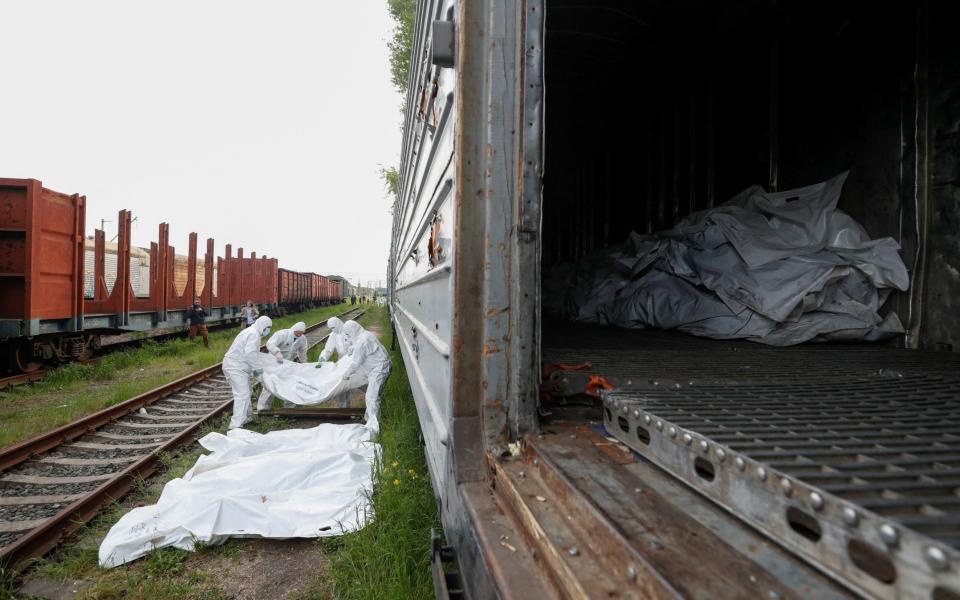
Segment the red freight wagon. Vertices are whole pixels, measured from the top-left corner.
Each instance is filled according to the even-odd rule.
[[[298,311],[340,301],[331,292],[330,279],[315,273],[303,273],[280,268],[278,272],[276,289],[277,293],[277,301],[285,310]]]
[[[83,303],[82,288],[84,252],[85,198],[78,195],[67,195],[44,188],[38,180],[0,179],[0,335],[5,337],[34,336],[43,333],[43,320],[59,321],[56,331],[78,331],[82,329]]]
[[[254,256],[233,258],[228,244],[224,259],[214,256],[214,241],[208,238],[205,256],[197,257],[197,234],[190,233],[188,255],[178,261],[174,248],[170,246],[168,224],[160,224],[158,242],[152,243],[148,252],[138,250],[136,278],[131,272],[131,213],[120,211],[116,246],[111,249],[112,268],[108,282],[106,263],[106,234],[96,230],[89,258],[85,237],[85,197],[63,194],[45,188],[35,179],[0,179],[0,338],[4,338],[2,349],[10,368],[27,371],[39,368],[43,362],[88,358],[100,343],[100,335],[134,332],[168,333],[186,325],[186,310],[198,295],[208,310],[210,324],[239,320],[241,304],[250,298],[268,315],[277,309],[277,260]],[[84,273],[89,259],[91,274]]]

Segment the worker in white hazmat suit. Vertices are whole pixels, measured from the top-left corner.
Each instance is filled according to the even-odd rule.
[[[259,356],[260,352],[261,338],[269,334],[272,323],[271,318],[264,316],[259,316],[252,325],[242,330],[231,345],[224,357],[222,367],[224,373],[231,387],[234,399],[233,406],[233,414],[229,425],[231,429],[241,427],[250,420],[251,406],[251,375],[258,376],[263,373]]]
[[[307,349],[308,351],[307,339],[305,336],[306,326],[304,322],[299,322],[288,329],[282,329],[277,331],[272,335],[267,343],[267,351],[276,358],[278,363],[282,363],[285,360],[296,360],[304,364],[307,360]]]
[[[276,331],[269,339],[267,343],[267,351],[276,358],[277,362],[281,364],[286,360],[297,361],[301,363],[307,362],[308,343],[305,335],[306,327],[305,322],[297,322],[293,327]],[[257,410],[264,410],[269,407],[271,394],[264,388],[258,398]]]
[[[336,317],[331,317],[327,322],[327,327],[331,330],[325,346],[319,357],[319,363],[323,363],[329,361],[335,350],[339,359],[349,354],[351,350],[347,342],[347,339],[342,330],[344,324],[342,320]]]
[[[345,372],[343,379],[348,380],[352,377],[367,377],[367,390],[365,396],[366,412],[365,410],[366,427],[375,435],[379,433],[379,419],[380,397],[385,383],[391,373],[392,365],[389,355],[378,339],[376,335],[366,330],[356,322],[351,320],[344,323],[342,331],[347,338],[347,342],[352,348],[352,362]]]

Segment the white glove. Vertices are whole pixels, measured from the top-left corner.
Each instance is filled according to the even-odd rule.
[[[320,355],[318,363],[323,363],[327,362],[327,358],[321,356]]]
[[[276,357],[278,363],[281,364],[285,361],[284,360],[282,353],[278,351],[274,356]]]
[[[257,377],[259,377],[263,374],[263,370],[262,368],[258,368],[253,370],[253,375]]]

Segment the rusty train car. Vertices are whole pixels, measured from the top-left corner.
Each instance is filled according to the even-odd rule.
[[[169,224],[159,224],[158,238],[147,250],[131,248],[131,212],[119,212],[117,241],[107,252],[106,233],[96,230],[90,251],[85,236],[86,197],[78,194],[68,195],[45,188],[35,179],[0,179],[0,335],[8,369],[27,372],[40,368],[43,364],[91,358],[106,335],[112,339],[172,332],[187,324],[186,310],[198,296],[209,312],[208,324],[239,322],[241,306],[251,299],[263,314],[278,314],[284,307],[333,302],[340,291],[321,285],[317,275],[286,272],[288,277],[307,276],[312,286],[308,291],[284,288],[277,259],[244,254],[242,247],[235,254],[228,243],[222,256],[216,256],[214,240],[208,238],[203,256],[198,256],[197,234],[191,232],[186,256],[178,256],[169,242]],[[138,254],[138,260],[131,262],[131,253]],[[132,264],[143,272],[132,273]],[[85,272],[91,262],[93,274]]]
[[[617,0],[419,0],[407,96],[400,176],[388,270],[391,316],[414,396],[445,539],[433,543],[434,578],[440,598],[960,598],[960,310],[960,50],[954,29],[960,5],[945,0],[720,2]],[[672,330],[621,329],[555,319],[545,309],[557,294],[543,274],[643,233],[662,231],[754,184],[785,191],[847,171],[850,175],[839,205],[873,235],[895,238],[911,276],[909,291],[892,293],[886,306],[904,317],[906,332],[884,344],[804,344],[779,349],[749,342],[698,338]],[[585,395],[595,375],[618,387]],[[589,259],[577,261],[579,281],[594,281]]]
[[[340,282],[315,273],[298,272],[280,268],[278,272],[277,287],[277,296],[283,311],[301,311],[319,305],[340,303]]]

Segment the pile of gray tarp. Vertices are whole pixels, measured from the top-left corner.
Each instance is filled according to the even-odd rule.
[[[675,329],[701,336],[724,339],[741,338],[782,346],[813,340],[877,340],[903,332],[902,324],[894,312],[882,317],[879,312],[891,289],[906,290],[910,281],[896,241],[890,238],[871,240],[864,229],[837,206],[847,172],[825,182],[784,192],[768,193],[758,186],[750,187],[721,206],[693,214],[668,231],[647,235],[632,233],[627,243],[592,253],[574,264],[561,265],[544,273],[544,310],[572,320],[633,328]]]

